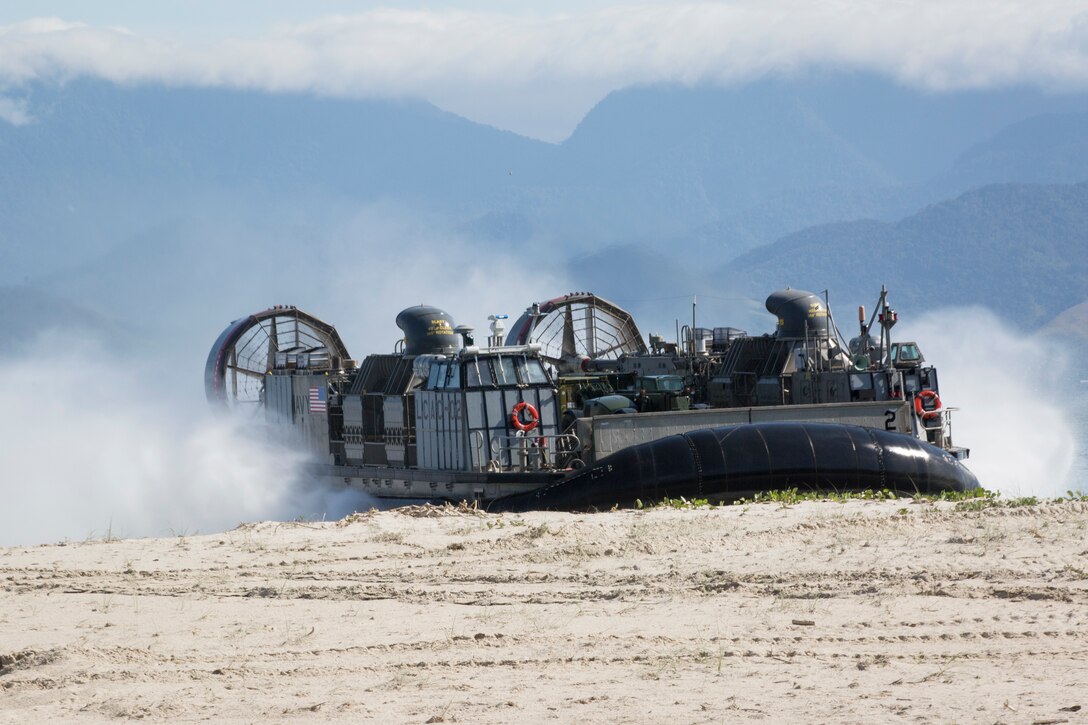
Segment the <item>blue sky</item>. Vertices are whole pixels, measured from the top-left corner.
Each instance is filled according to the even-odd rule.
[[[813,68],[876,72],[913,86],[937,91],[1025,84],[1057,90],[1088,89],[1088,9],[1083,0],[824,0],[728,0],[721,2],[561,2],[535,5],[462,0],[409,5],[341,0],[238,2],[96,2],[7,0],[0,8],[0,118],[19,119],[19,108],[10,91],[28,82],[91,75],[119,82],[157,82],[298,91],[350,97],[415,96],[475,120],[547,140],[563,139],[591,106],[611,90],[639,83],[735,84],[772,74],[798,74]]]
[[[159,33],[192,35],[196,36],[257,33],[268,25],[280,22],[298,23],[319,16],[335,14],[350,14],[380,6],[379,3],[344,0],[311,0],[304,2],[285,0],[233,0],[229,2],[210,0],[191,0],[187,2],[164,0],[138,0],[95,2],[84,0],[48,0],[8,0],[0,6],[0,23],[8,24],[34,17],[50,16],[97,25],[123,25],[131,29]]]
[[[360,0],[229,0],[106,0],[95,2],[84,0],[5,0],[0,6],[0,24],[9,24],[35,17],[51,16],[103,26],[120,25],[134,30],[179,36],[200,37],[230,35],[257,35],[270,26],[283,23],[298,24],[328,15],[349,15],[382,8],[417,9],[434,11],[456,9],[484,12],[538,15],[580,11],[617,4],[595,0],[583,0],[579,2],[550,2],[546,4],[519,4],[503,0],[449,0],[420,3],[380,2]]]

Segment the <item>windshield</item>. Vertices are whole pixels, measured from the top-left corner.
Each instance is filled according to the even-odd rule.
[[[460,388],[460,365],[456,363],[451,363],[448,367],[448,374],[444,384],[439,386],[442,387],[455,389]]]
[[[523,381],[528,384],[544,384],[548,383],[547,377],[539,360],[535,359],[529,359],[524,357],[519,360],[519,366]]]
[[[467,378],[466,387],[492,386],[493,382],[490,365],[486,359],[475,358],[466,362],[464,366],[467,374]]]
[[[496,383],[501,386],[506,385],[517,385],[518,382],[516,374],[515,363],[514,358],[501,356],[495,359],[495,371]]]
[[[895,346],[893,353],[894,362],[915,362],[921,359],[920,351],[917,345],[913,343],[901,343]]]
[[[444,384],[446,373],[446,363],[435,363],[430,366],[427,388],[431,389],[435,389]]]
[[[518,386],[529,385],[549,385],[550,381],[540,360],[522,355],[497,356],[467,359],[463,363],[466,387]]]

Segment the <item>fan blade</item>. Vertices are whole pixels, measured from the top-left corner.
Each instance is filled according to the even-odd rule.
[[[270,330],[268,346],[267,365],[266,370],[272,370],[275,366],[275,353],[278,352],[278,337],[276,323],[276,319],[274,316],[270,318]]]
[[[229,363],[225,369],[231,370],[236,382],[236,375],[239,374],[257,379],[264,379],[266,373],[250,370],[242,367],[238,367]],[[237,395],[237,385],[235,381],[235,395]]]
[[[575,356],[577,353],[572,308],[568,305],[564,311],[564,322],[561,353],[564,358]]]
[[[594,358],[598,356],[596,349],[596,326],[595,319],[596,313],[595,299],[591,299],[590,305],[586,312],[585,323],[586,330],[585,339],[585,346],[587,354],[590,358]]]

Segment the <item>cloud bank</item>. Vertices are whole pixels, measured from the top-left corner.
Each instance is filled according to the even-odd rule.
[[[220,37],[186,42],[44,17],[0,28],[0,83],[10,86],[36,80],[91,75],[117,82],[161,82],[356,96],[419,96],[478,120],[508,118],[522,130],[566,121],[609,90],[637,83],[737,83],[770,74],[792,74],[822,68],[878,72],[919,88],[946,90],[1027,84],[1062,90],[1088,88],[1088,12],[1080,0],[1045,0],[1035,3],[968,0],[925,2],[771,0],[767,2],[629,5],[550,15],[440,10],[378,10],[273,27],[248,37]]]

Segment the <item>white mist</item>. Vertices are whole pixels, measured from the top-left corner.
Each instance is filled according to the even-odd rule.
[[[1069,410],[1077,391],[1065,389],[1071,384],[1063,351],[1045,339],[1016,332],[989,311],[980,308],[940,309],[894,328],[894,340],[917,340],[928,363],[937,366],[943,405],[960,409],[952,414],[954,443],[972,449],[968,465],[984,487],[1011,496],[1058,496],[1077,486],[1069,479],[1078,448],[1076,430]]]
[[[34,352],[0,362],[0,498],[0,546],[115,536],[149,536],[219,532],[246,521],[323,517],[338,518],[370,503],[362,494],[344,496],[306,479],[302,472],[303,455],[269,445],[238,421],[211,414],[201,400],[185,400],[194,387],[178,383],[198,372],[146,368],[147,362],[109,353],[93,343],[51,338],[36,346]]]

